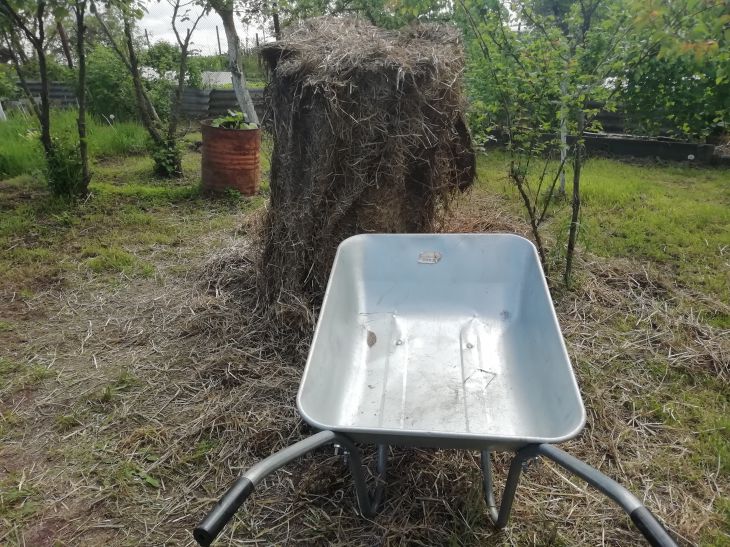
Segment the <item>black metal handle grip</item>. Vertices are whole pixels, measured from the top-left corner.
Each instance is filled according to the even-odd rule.
[[[654,547],[676,547],[676,543],[671,537],[663,526],[650,511],[650,510],[643,506],[637,508],[631,512],[630,516],[633,522],[650,544]]]
[[[193,530],[193,535],[198,544],[204,547],[209,547],[213,541],[243,503],[254,490],[255,486],[253,482],[244,476],[237,479],[216,505],[199,525]]]

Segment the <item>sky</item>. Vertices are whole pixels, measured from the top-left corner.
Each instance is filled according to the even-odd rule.
[[[167,0],[146,0],[147,11],[138,26],[142,34],[146,29],[151,43],[163,40],[175,44],[176,40],[171,25],[172,7]],[[213,55],[218,53],[218,44],[216,36],[216,25],[219,31],[222,54],[226,54],[227,49],[225,35],[219,17],[212,12],[202,18],[192,37],[193,47],[203,55]],[[261,28],[248,27],[237,21],[237,28],[243,46],[248,47],[255,45],[255,34],[258,33],[260,41],[264,35]],[[183,23],[179,26],[182,32],[189,27],[190,23]],[[199,11],[193,9],[191,14],[197,15]],[[248,44],[245,43],[248,37]]]

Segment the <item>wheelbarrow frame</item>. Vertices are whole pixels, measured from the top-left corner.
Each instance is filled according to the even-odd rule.
[[[194,539],[203,547],[209,547],[229,521],[264,478],[311,451],[326,445],[334,445],[342,448],[347,455],[360,514],[365,518],[373,518],[381,510],[385,497],[388,445],[377,445],[377,471],[375,487],[371,493],[367,485],[366,474],[359,449],[347,435],[330,431],[321,431],[278,452],[259,462],[239,477],[205,518],[193,531]],[[505,486],[499,506],[496,502],[493,487],[493,474],[490,450],[481,450],[481,467],[484,497],[490,519],[496,528],[501,529],[507,526],[521,474],[527,463],[540,456],[547,458],[588,483],[615,502],[631,519],[650,544],[656,547],[675,547],[676,543],[658,520],[632,493],[615,481],[594,468],[552,445],[543,443],[528,445],[516,451],[511,461]]]

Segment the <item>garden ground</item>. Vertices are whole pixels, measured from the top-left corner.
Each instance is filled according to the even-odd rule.
[[[247,200],[234,194],[211,200],[198,195],[199,154],[191,150],[185,156],[186,179],[168,182],[151,177],[151,160],[140,156],[97,158],[89,199],[75,204],[56,200],[30,174],[0,181],[0,543],[31,545],[154,545],[192,542],[191,528],[241,469],[307,434],[293,404],[303,362],[292,362],[273,347],[245,347],[241,331],[255,327],[238,304],[235,279],[268,192]],[[585,433],[565,448],[629,487],[687,544],[727,545],[730,541],[730,440],[729,429],[730,293],[730,189],[727,171],[680,166],[636,165],[596,159],[587,163],[582,244],[575,283],[569,291],[560,286],[558,268],[551,276],[554,300],[589,414]],[[530,466],[519,489],[511,526],[499,533],[489,525],[483,505],[476,454],[419,449],[393,449],[386,509],[371,522],[357,516],[349,477],[339,458],[322,449],[267,480],[223,535],[234,543],[461,544],[635,544],[638,537],[628,518],[606,500],[547,462]],[[478,186],[456,203],[444,231],[528,231],[504,176],[506,157],[494,154],[480,160]],[[547,228],[551,242],[564,240],[568,205],[555,215]],[[499,456],[495,470],[503,478],[507,459]],[[551,262],[558,263],[561,246],[552,242]]]

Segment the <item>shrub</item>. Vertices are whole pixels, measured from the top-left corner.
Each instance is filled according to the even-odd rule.
[[[178,177],[182,176],[182,151],[177,142],[166,142],[153,148],[152,153],[152,157],[154,161],[154,171],[156,175],[167,178],[174,177]]]
[[[47,157],[47,166],[46,173],[48,185],[54,195],[63,196],[71,196],[78,195],[82,189],[83,182],[82,164],[79,152],[78,145],[65,137],[60,138],[54,138],[51,152]]]
[[[95,115],[108,117],[112,114],[119,120],[131,120],[136,118],[136,107],[134,89],[132,81],[125,66],[111,50],[102,46],[97,46],[89,52],[87,74],[88,104],[89,112]]]
[[[13,99],[17,97],[19,93],[19,90],[16,84],[16,77],[12,68],[5,64],[0,64],[0,99]]]

